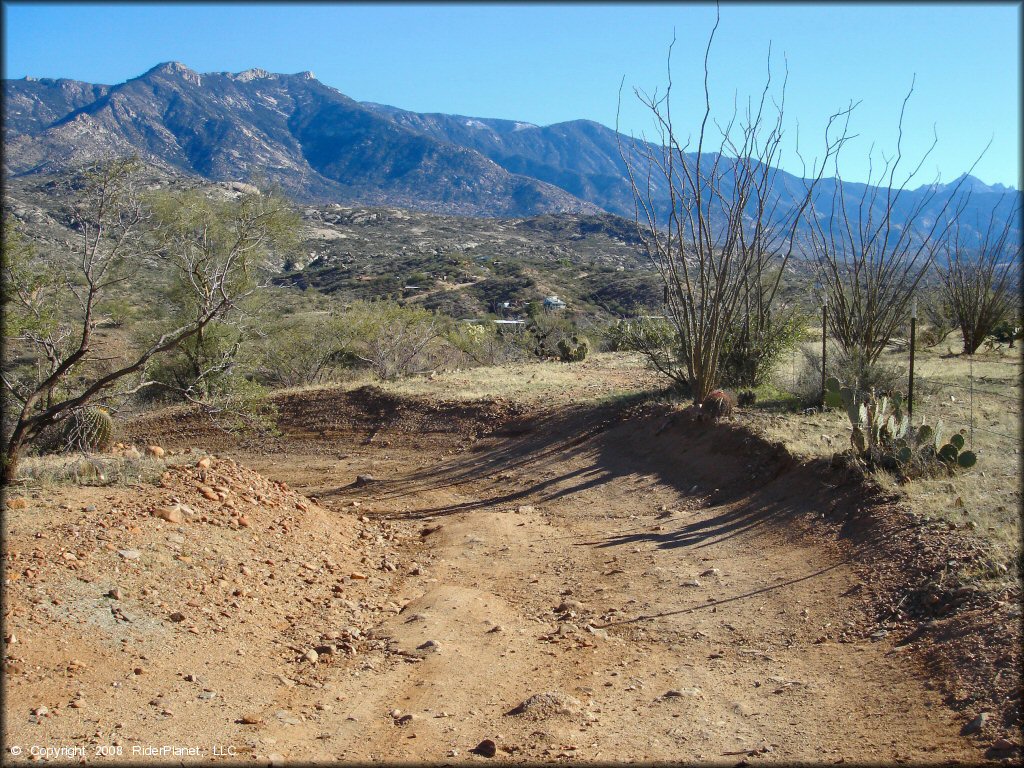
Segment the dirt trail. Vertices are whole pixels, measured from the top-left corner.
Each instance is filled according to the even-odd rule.
[[[436,404],[382,419],[387,403],[370,403],[358,414],[311,395],[282,410],[286,437],[269,445],[223,448],[247,466],[316,500],[311,509],[253,519],[258,541],[239,544],[234,528],[217,529],[222,570],[259,567],[261,581],[243,589],[247,621],[225,602],[224,618],[192,635],[162,620],[165,612],[136,607],[137,622],[91,634],[38,622],[16,611],[8,617],[17,632],[34,631],[36,646],[22,649],[22,674],[8,691],[6,743],[193,744],[232,745],[234,760],[483,761],[469,750],[490,738],[498,761],[626,760],[867,762],[977,760],[979,754],[911,654],[871,623],[866,586],[847,548],[815,533],[805,521],[834,507],[839,497],[819,479],[794,470],[783,454],[747,450],[741,438],[723,440],[711,427],[649,414],[621,421],[608,409],[530,413],[501,402],[484,410]],[[63,630],[88,669],[69,683],[32,669]],[[88,708],[63,709],[60,718],[28,716],[29,708],[91,683]],[[128,678],[129,697],[111,690],[112,667]],[[46,516],[16,519],[25,536],[46,523]],[[181,574],[163,575],[169,590],[188,592]],[[90,576],[90,595],[109,586]],[[145,675],[131,675],[135,662],[148,666]],[[315,662],[303,653],[320,644]]]
[[[616,424],[570,416],[539,421],[523,434],[485,438],[470,453],[446,458],[394,449],[371,453],[376,481],[365,487],[346,487],[358,468],[289,458],[287,466],[252,455],[248,461],[337,509],[357,502],[368,519],[427,533],[414,548],[388,556],[400,564],[391,588],[404,609],[376,630],[410,659],[366,678],[339,678],[337,696],[360,702],[345,733],[326,740],[343,759],[420,760],[462,756],[485,737],[495,741],[499,755],[527,761],[574,757],[599,761],[681,759],[716,761],[747,756],[806,761],[975,759],[976,754],[908,654],[882,639],[864,639],[863,583],[839,549],[819,540],[803,540],[786,521],[816,501],[794,476],[762,484],[781,467],[726,454],[702,455],[708,442],[687,453],[687,427],[654,423]],[[507,715],[510,709],[543,692],[570,698],[565,712]],[[414,717],[396,730],[392,709]]]

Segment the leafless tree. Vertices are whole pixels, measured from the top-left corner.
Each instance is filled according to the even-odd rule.
[[[730,119],[723,125],[713,118],[709,83],[709,56],[718,22],[717,18],[704,53],[704,111],[694,147],[673,121],[671,55],[675,40],[669,49],[668,83],[663,96],[634,88],[634,94],[652,116],[656,131],[655,141],[634,138],[619,150],[634,194],[636,223],[641,242],[664,283],[666,314],[677,330],[678,353],[663,359],[676,359],[683,369],[671,377],[678,381],[685,377],[695,402],[700,402],[720,383],[723,354],[738,333],[745,335],[741,342],[755,349],[772,329],[771,315],[784,269],[794,251],[796,231],[829,160],[846,140],[845,120],[854,107],[832,114],[825,130],[824,156],[800,190],[786,189],[778,167],[783,145],[785,79],[777,98],[773,95],[770,50],[766,83],[758,99],[749,98],[742,115],[735,101]]]
[[[1018,275],[1022,254],[1022,243],[1012,229],[1020,222],[1021,206],[1019,195],[1004,198],[993,208],[987,223],[978,228],[981,236],[979,245],[974,230],[969,231],[958,218],[947,241],[944,257],[937,263],[945,297],[963,337],[963,354],[973,354],[1001,320],[1012,314],[1015,321],[1019,315],[1020,297]],[[999,223],[999,212],[1005,200],[1011,209],[1009,214]]]
[[[64,253],[35,254],[27,241],[5,228],[3,271],[5,338],[8,347],[1,376],[7,402],[16,404],[5,413],[3,469],[5,482],[14,479],[21,450],[45,429],[60,423],[78,408],[132,379],[129,392],[151,384],[144,376],[148,362],[195,336],[235,305],[252,286],[249,277],[266,258],[282,217],[281,202],[255,194],[234,209],[230,220],[192,221],[193,227],[155,227],[152,211],[140,192],[141,165],[133,158],[101,162],[75,175],[62,191],[71,201],[68,213],[76,238]],[[168,261],[176,274],[174,299],[187,302],[190,309],[175,327],[166,330],[114,366],[96,350],[97,306],[111,288],[132,279],[142,268]],[[215,252],[206,247],[215,228],[224,236]],[[179,207],[179,224],[187,210]]]
[[[886,158],[880,174],[875,178],[873,162],[869,162],[869,176],[864,184],[844,184],[839,167],[839,152],[834,157],[835,183],[829,200],[812,199],[807,251],[814,257],[829,307],[828,329],[861,373],[873,366],[898,329],[905,323],[913,294],[931,267],[945,237],[963,208],[954,201],[966,175],[948,192],[936,183],[914,192],[907,188],[937,144],[937,135],[916,166],[904,176],[896,178],[904,159],[902,148],[904,114],[914,88],[913,83],[901,105],[895,154]]]

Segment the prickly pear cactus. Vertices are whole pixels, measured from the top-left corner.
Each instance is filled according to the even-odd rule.
[[[957,462],[960,467],[966,469],[973,467],[976,464],[977,460],[976,454],[971,450],[960,452],[957,458]]]
[[[838,408],[842,406],[844,402],[841,392],[841,383],[834,377],[828,377],[825,382],[824,403],[826,407],[834,408]]]
[[[64,429],[62,433],[62,443],[65,450],[91,452],[108,450],[114,443],[114,426],[113,421],[106,409],[98,407],[85,407],[74,411],[66,420]]]
[[[933,446],[935,433],[933,428],[926,424],[922,424],[916,432],[915,441],[918,446]]]
[[[903,410],[904,398],[898,393],[857,392],[842,385],[835,379],[826,380],[826,400],[838,401],[844,406],[851,425],[851,451],[865,464],[894,471],[904,478],[970,468],[976,464],[977,457],[972,451],[965,451],[964,431],[952,435],[947,442],[943,438],[943,425],[941,419],[933,425],[923,424],[914,429]]]
[[[561,362],[580,362],[586,359],[589,352],[589,341],[584,337],[574,335],[569,339],[563,339],[558,342],[557,347]]]

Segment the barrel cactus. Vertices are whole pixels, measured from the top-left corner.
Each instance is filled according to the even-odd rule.
[[[111,417],[107,410],[99,407],[87,407],[74,410],[66,420],[62,434],[62,443],[65,450],[74,451],[107,451],[114,443],[114,425]]]
[[[727,391],[720,389],[716,389],[709,394],[702,403],[702,410],[715,418],[723,418],[731,415],[735,406],[734,398]]]

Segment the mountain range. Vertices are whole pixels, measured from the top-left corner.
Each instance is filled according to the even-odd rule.
[[[4,80],[4,172],[8,177],[54,172],[104,156],[132,154],[169,171],[196,175],[215,181],[260,179],[277,184],[289,195],[302,202],[383,205],[453,215],[516,217],[558,212],[586,214],[609,212],[633,218],[634,203],[617,132],[590,120],[576,120],[543,127],[517,121],[412,112],[381,104],[361,103],[318,81],[311,72],[288,75],[252,69],[239,73],[198,73],[181,64],[169,61],[119,85],[93,84],[64,79]],[[1018,192],[967,177],[959,191],[972,190],[964,220],[986,222],[994,210],[1005,218],[1013,207],[1004,198]],[[956,183],[905,191],[894,213],[898,221],[934,191],[924,219],[936,216],[956,189]],[[805,187],[802,179],[780,170],[774,179],[783,207],[796,204]],[[663,212],[668,205],[664,181],[652,191]],[[865,185],[847,184],[843,192],[855,203]],[[824,179],[819,190],[823,198],[830,199],[836,181]]]

